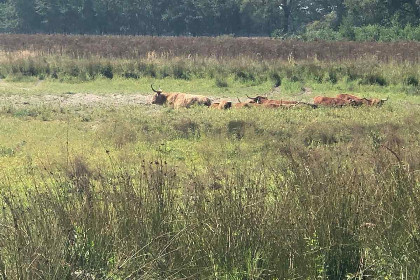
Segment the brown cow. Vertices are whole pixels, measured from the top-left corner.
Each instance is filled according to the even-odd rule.
[[[267,97],[259,96],[252,98],[247,95],[248,98],[258,104],[271,104],[286,105],[290,105],[297,104],[300,102],[296,101],[278,100],[268,99]]]
[[[377,106],[379,107],[383,105],[384,103],[384,102],[388,101],[389,97],[385,98],[387,99],[379,99],[375,98],[371,99],[368,99],[370,107],[371,106]]]
[[[358,97],[354,95],[348,94],[338,94],[336,97],[336,98],[348,100],[362,100],[363,98]]]
[[[194,105],[200,105],[211,106],[211,100],[204,96],[198,95],[194,95],[182,93],[163,93],[162,90],[155,90],[151,84],[152,89],[156,94],[152,98],[151,104],[155,104],[162,105],[167,104],[172,107],[176,109],[181,108],[188,108]]]
[[[219,102],[213,102],[210,107],[211,108],[222,110],[229,109],[232,107],[232,103],[231,101],[227,101],[223,100]]]
[[[252,102],[240,102],[238,103],[233,104],[233,108],[239,109],[242,108],[250,108],[254,107],[263,108],[273,109],[284,108],[289,108],[297,106],[294,104],[286,104],[282,105],[273,103],[266,103],[260,104]]]
[[[273,107],[279,107],[279,106],[287,108],[296,107],[301,107],[302,105],[307,106],[314,108],[314,109],[318,107],[317,105],[299,101],[279,100],[268,99],[267,97],[259,96],[252,98],[248,96],[247,96],[251,102],[256,102],[257,104],[261,104],[267,106],[269,105],[267,104],[274,104],[270,106]]]
[[[240,103],[235,103],[233,104],[233,108],[237,109],[246,108],[256,107],[260,105],[261,104],[259,104],[252,102],[238,102]]]
[[[343,106],[350,105],[354,106],[357,105],[357,102],[352,99],[348,100],[338,98],[326,97],[322,96],[318,96],[314,98],[314,103],[315,105],[332,106]]]
[[[369,105],[369,100],[365,98],[361,98],[354,95],[348,94],[339,94],[335,97],[337,98],[349,101],[355,103],[352,105],[356,105],[359,106],[364,104],[365,105]]]
[[[356,104],[357,105],[362,105],[362,104],[370,106],[382,106],[384,102],[388,100],[390,98],[384,99],[373,99],[361,98],[354,95],[348,94],[340,94],[335,97],[345,100],[353,100]]]

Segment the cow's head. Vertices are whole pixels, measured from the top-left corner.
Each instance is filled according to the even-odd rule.
[[[232,102],[231,101],[227,101],[222,103],[223,109],[230,109],[232,106]]]
[[[258,104],[262,104],[263,103],[267,100],[269,99],[267,97],[259,96],[258,96],[254,98],[250,97],[247,95],[246,95],[249,99]]]
[[[155,90],[153,87],[153,85],[151,85],[152,90],[156,93],[152,98],[151,104],[155,104],[162,105],[166,102],[166,97],[163,93],[162,95],[162,91],[159,87],[159,90]]]
[[[349,102],[351,106],[360,106],[364,104],[367,104],[365,100],[365,98],[361,99],[356,99],[350,98],[346,100],[350,101]]]
[[[361,102],[353,99],[350,99],[348,100],[350,105],[353,106],[357,106],[361,105]]]
[[[379,107],[383,105],[384,103],[384,102],[388,101],[389,97],[385,98],[387,99],[371,99],[371,106],[377,106]]]

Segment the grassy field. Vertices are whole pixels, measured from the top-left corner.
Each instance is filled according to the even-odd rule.
[[[176,57],[165,60],[159,57],[123,58],[79,58],[58,53],[36,54],[8,49],[0,59],[0,274],[3,279],[416,279],[420,277],[420,124],[419,64],[415,62],[360,60],[329,62],[314,60],[239,58],[217,59],[200,55],[193,59]],[[152,83],[166,90],[203,94],[214,98],[245,99],[246,94],[310,102],[314,96],[352,93],[367,97],[390,98],[383,107],[303,108],[275,110],[257,108],[221,111],[200,107],[176,110],[148,104]]]

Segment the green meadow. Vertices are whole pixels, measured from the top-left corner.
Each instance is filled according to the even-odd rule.
[[[43,57],[20,58],[10,55],[0,61],[0,251],[0,274],[3,279],[416,279],[420,277],[420,103],[418,63],[358,61],[336,62],[241,59],[224,60],[208,59],[111,59]],[[165,90],[207,95],[215,99],[246,100],[246,95],[266,95],[270,98],[311,102],[316,95],[334,96],[339,93],[350,93],[365,97],[390,98],[382,107],[368,107],[267,109],[255,108],[220,111],[202,107],[176,110],[149,104],[150,83]]]

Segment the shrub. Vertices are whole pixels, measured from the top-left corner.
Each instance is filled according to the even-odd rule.
[[[217,87],[221,88],[225,88],[228,87],[228,83],[225,77],[221,77],[220,76],[216,77],[215,83]]]
[[[378,25],[368,25],[360,27],[356,27],[354,31],[355,35],[355,40],[358,41],[378,41],[380,37],[380,26]]]
[[[243,82],[255,81],[255,77],[254,74],[246,70],[242,69],[237,69],[239,70],[235,71],[235,78],[240,81]]]
[[[417,87],[418,85],[419,87],[419,80],[414,76],[409,76],[404,79],[404,84],[411,86]]]
[[[182,119],[180,120],[174,124],[174,129],[178,132],[180,137],[184,138],[188,138],[192,137],[195,138],[199,138],[200,136],[200,128],[198,124],[190,119]]]
[[[361,84],[375,85],[386,86],[387,84],[387,83],[386,79],[379,74],[369,74],[365,76],[364,76],[361,82]]]
[[[245,135],[246,128],[247,124],[245,121],[229,121],[227,128],[228,135],[232,136],[236,139],[238,140],[242,139]]]
[[[322,28],[324,29],[307,31],[304,33],[304,37],[306,41],[322,40],[331,41],[342,40],[342,36],[339,32],[335,31],[331,28]]]
[[[105,77],[109,79],[112,79],[113,77],[113,68],[111,64],[109,63],[106,65],[101,67],[100,71],[100,75],[101,74]]]
[[[274,83],[274,87],[280,87],[282,82],[282,80],[280,74],[276,72],[272,72],[271,74],[270,72],[270,78]]]

